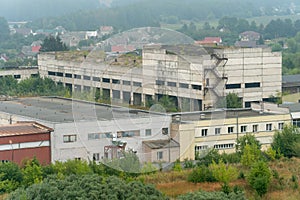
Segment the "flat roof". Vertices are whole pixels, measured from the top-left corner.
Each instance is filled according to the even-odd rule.
[[[92,102],[87,102],[78,100],[55,97],[33,97],[31,98],[17,98],[12,100],[6,101],[0,101],[0,111],[7,113],[18,115],[50,122],[61,123],[65,122],[84,121],[106,121],[115,119],[138,118],[153,116],[160,116],[163,114],[154,113],[136,109],[132,109],[124,107],[119,107],[108,105],[100,104]]]
[[[288,83],[299,83],[300,81],[300,74],[295,74],[297,75],[283,75],[282,78],[282,82],[283,84]]]
[[[220,119],[235,118],[240,117],[238,118],[249,117],[263,116],[274,115],[279,115],[275,113],[266,112],[262,112],[248,108],[242,108],[240,109],[221,109],[210,111],[198,111],[194,112],[176,113],[172,114],[173,117],[177,116],[175,115],[180,115],[180,118],[182,122],[189,121],[211,120],[212,119]]]
[[[147,145],[149,148],[154,149],[169,148],[178,147],[180,146],[179,143],[172,139],[170,140],[155,140],[147,141],[143,141],[143,144]]]
[[[38,134],[45,133],[49,133],[53,131],[54,130],[50,128],[40,124],[36,122],[19,122],[15,124],[13,124],[0,126],[0,137],[13,136],[23,135]]]

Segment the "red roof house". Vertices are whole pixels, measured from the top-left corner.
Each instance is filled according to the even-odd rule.
[[[4,125],[0,126],[0,161],[7,161],[14,162],[20,165],[24,159],[31,159],[35,157],[38,159],[41,164],[49,164],[51,161],[51,152],[50,133],[54,130],[50,128],[36,122],[19,122],[15,124]]]
[[[204,40],[194,42],[197,44],[204,45],[218,45],[222,43],[222,41],[221,37],[205,37]]]

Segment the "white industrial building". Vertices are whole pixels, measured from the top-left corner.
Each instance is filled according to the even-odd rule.
[[[171,117],[165,114],[161,114],[132,109],[111,106],[60,98],[39,97],[37,98],[23,98],[6,101],[0,101],[0,124],[4,124],[13,123],[19,121],[35,121],[54,129],[51,135],[51,148],[52,162],[57,161],[65,161],[69,159],[76,159],[100,161],[105,158],[111,159],[119,157],[122,150],[128,151],[130,150],[135,151],[141,162],[175,161],[179,156],[179,144],[174,141],[170,142],[169,129],[171,121]],[[170,153],[170,157],[166,154],[163,158],[159,152],[163,152]],[[170,143],[172,151],[167,151]]]
[[[78,90],[82,91],[99,90],[101,94],[109,98],[114,102],[131,104],[136,105],[144,105],[152,99],[157,100],[164,95],[168,95],[175,103],[181,111],[191,111],[204,110],[215,107],[216,102],[231,92],[237,93],[242,100],[245,107],[250,107],[251,102],[258,102],[265,101],[281,92],[281,76],[282,60],[281,53],[277,52],[273,52],[268,48],[206,48],[196,45],[145,45],[141,52],[137,51],[123,54],[109,54],[99,50],[95,50],[90,52],[54,52],[42,53],[38,55],[39,72],[41,76],[52,78],[54,81],[63,83],[67,87],[74,91]]]

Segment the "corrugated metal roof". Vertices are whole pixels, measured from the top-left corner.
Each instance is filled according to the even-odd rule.
[[[0,137],[11,136],[23,135],[36,134],[52,132],[53,130],[53,129],[40,124],[36,122],[17,122],[19,123],[8,125],[6,125],[0,126]]]

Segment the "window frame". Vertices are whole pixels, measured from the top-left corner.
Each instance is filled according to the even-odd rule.
[[[221,129],[222,128],[218,127],[216,128],[215,129],[215,135],[220,135],[221,133]]]
[[[163,151],[157,151],[157,160],[162,160],[163,158]]]
[[[201,129],[201,137],[206,137],[208,133],[208,129]]]
[[[240,128],[240,132],[242,133],[246,133],[247,131],[247,125],[242,125]]]
[[[227,133],[229,134],[234,133],[234,128],[235,127],[231,126],[227,128]],[[232,130],[231,131],[231,129],[232,129]]]
[[[266,123],[266,131],[272,131],[272,123],[268,123],[267,125]]]
[[[63,143],[73,143],[77,141],[77,135],[75,134],[71,134],[69,135],[63,135]]]

